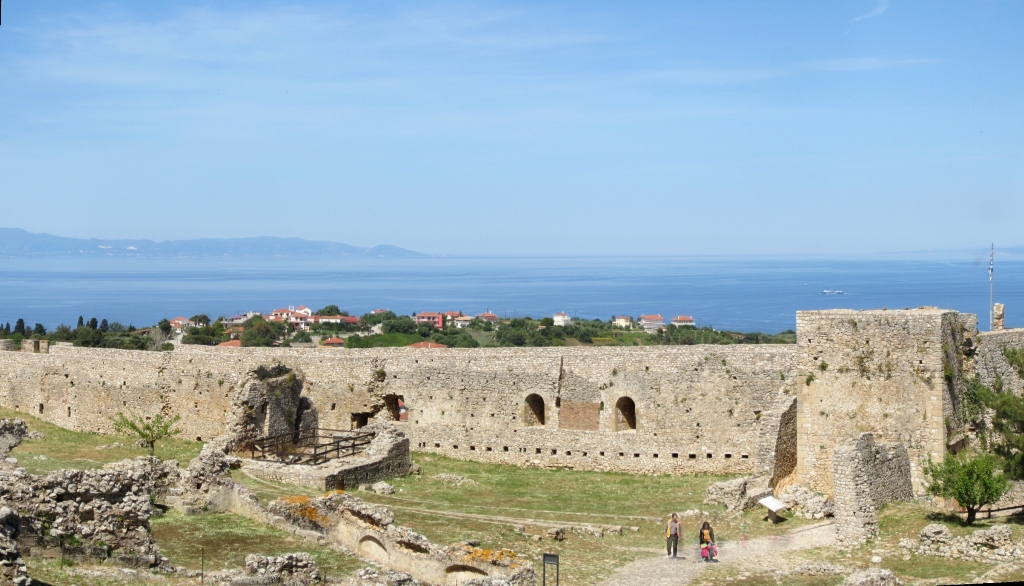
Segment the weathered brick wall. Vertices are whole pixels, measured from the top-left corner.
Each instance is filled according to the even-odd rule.
[[[415,448],[461,458],[517,464],[660,473],[754,471],[759,445],[775,446],[777,438],[767,436],[770,410],[794,361],[794,345],[624,348],[537,348],[420,350],[403,348],[367,350],[180,348],[168,353],[56,347],[48,354],[0,353],[0,403],[74,429],[110,432],[112,415],[127,409],[148,417],[160,411],[180,413],[187,436],[207,439],[222,433],[231,394],[257,365],[279,361],[301,373],[321,427],[348,429],[360,418],[385,417],[385,398],[400,395],[408,406],[409,421],[402,425]],[[526,397],[536,394],[544,401],[545,423],[541,426],[525,426],[522,417]],[[615,405],[625,397],[635,404],[635,430],[616,426]],[[569,407],[566,422],[571,430],[561,425],[563,403]]]
[[[797,379],[798,399],[798,480],[816,490],[830,495],[833,491],[833,450],[838,442],[857,437],[864,432],[873,432],[879,440],[888,443],[902,442],[908,449],[914,489],[921,494],[921,461],[929,455],[940,461],[945,454],[948,429],[958,430],[959,402],[963,392],[963,349],[971,345],[976,323],[976,316],[931,308],[891,311],[882,310],[864,311],[841,310],[797,312],[798,347]]]

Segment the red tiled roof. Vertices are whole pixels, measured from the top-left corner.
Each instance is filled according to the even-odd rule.
[[[239,340],[232,340],[224,342],[218,344],[218,347],[241,347],[243,343]]]
[[[558,312],[553,315],[555,316],[561,316],[568,317],[568,314],[564,312]]]
[[[345,340],[336,337],[332,337],[321,341],[321,345],[345,345]]]
[[[689,316],[685,316],[681,315],[674,318],[673,321],[688,321],[692,322],[693,318]]]
[[[664,318],[658,314],[645,314],[640,316],[640,318],[646,321],[655,321],[659,320],[663,321]]]
[[[428,341],[424,341],[409,345],[408,348],[433,349],[448,348],[448,346],[443,344]]]
[[[418,313],[416,317],[437,317],[441,315],[437,312],[434,312],[429,311],[425,312],[422,312]]]

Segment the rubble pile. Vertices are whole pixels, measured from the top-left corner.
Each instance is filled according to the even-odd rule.
[[[786,488],[779,498],[794,514],[801,515],[808,519],[818,519],[835,516],[835,503],[824,496],[802,486],[794,485]]]
[[[164,562],[149,532],[149,519],[155,513],[151,501],[153,494],[173,479],[177,469],[176,462],[164,463],[155,458],[142,457],[109,464],[98,470],[58,470],[43,476],[30,475],[21,468],[0,471],[0,501],[20,513],[22,535],[18,538],[23,546],[77,548],[80,554],[101,557],[112,555],[123,565],[151,567]]]
[[[246,555],[244,574],[248,577],[258,577],[268,583],[281,584],[287,586],[302,586],[322,582],[322,577],[313,558],[307,553],[290,553],[271,557],[252,554]],[[233,583],[239,583],[236,579]]]
[[[1012,533],[1008,525],[997,525],[988,529],[977,530],[970,536],[954,537],[945,525],[931,524],[920,530],[918,542],[907,538],[900,539],[899,547],[911,553],[957,559],[987,562],[1008,562],[1024,559],[1024,543],[1012,541]]]
[[[6,459],[12,449],[18,446],[28,433],[27,426],[23,420],[19,419],[0,419],[0,459]]]
[[[718,503],[725,505],[729,511],[743,512],[757,506],[759,500],[773,493],[769,485],[769,478],[765,476],[752,477],[748,476],[726,481],[714,483],[707,488],[705,504]]]
[[[0,501],[0,584],[12,584],[16,586],[26,586],[30,583],[24,561],[19,552],[17,541],[19,534],[20,519],[18,514]]]

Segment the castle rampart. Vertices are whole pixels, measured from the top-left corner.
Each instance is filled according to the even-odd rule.
[[[425,350],[404,348],[363,349],[223,348],[184,346],[167,353],[50,346],[48,353],[0,352],[0,403],[72,429],[111,432],[111,418],[120,410],[151,416],[160,412],[181,414],[186,436],[205,440],[223,434],[233,392],[252,382],[252,370],[278,361],[297,372],[320,427],[349,429],[380,420],[400,420],[399,399],[407,409],[407,420],[399,423],[414,449],[464,459],[528,466],[549,466],[645,473],[737,473],[767,475],[776,483],[788,478],[831,495],[834,445],[871,431],[881,443],[906,445],[915,493],[921,492],[921,462],[929,456],[938,460],[961,439],[964,380],[977,372],[988,385],[998,374],[1011,391],[1020,392],[1023,383],[1002,356],[1002,346],[1024,347],[1024,329],[978,335],[974,315],[932,308],[910,310],[838,310],[798,312],[796,345],[498,348]]]
[[[761,436],[786,374],[792,367],[796,347],[783,345],[624,348],[525,348],[424,350],[400,348],[367,350],[180,348],[170,353],[55,347],[48,354],[0,353],[0,403],[73,429],[111,432],[110,418],[122,410],[149,416],[162,411],[180,413],[187,437],[208,438],[222,434],[231,394],[257,365],[279,361],[300,372],[322,427],[351,428],[375,418],[394,419],[394,399],[400,396],[410,411],[404,427],[414,448],[462,458],[518,464],[646,472],[753,472],[772,464],[758,461],[758,454],[773,454],[777,438]]]

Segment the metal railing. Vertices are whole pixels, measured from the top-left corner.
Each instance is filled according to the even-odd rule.
[[[376,435],[373,432],[320,428],[296,432],[291,432],[259,438],[253,441],[250,448],[252,459],[283,462],[287,463],[316,465],[336,458],[352,456],[364,451]]]

